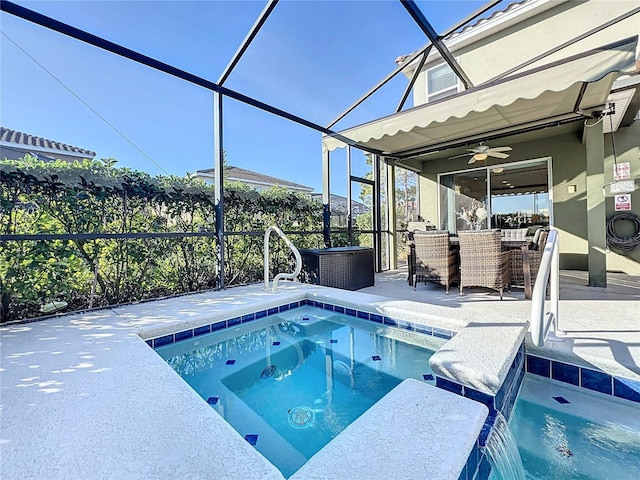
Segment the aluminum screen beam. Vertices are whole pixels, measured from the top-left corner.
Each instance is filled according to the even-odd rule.
[[[411,79],[406,88],[396,108],[395,113],[397,113],[401,111],[416,81],[419,74],[422,69],[431,50],[432,45],[429,45],[429,47],[422,55],[415,69]]]
[[[224,219],[224,158],[223,135],[223,110],[222,97],[219,92],[213,92],[214,133],[214,190],[215,228],[218,242],[217,246],[218,284],[219,289],[225,289],[225,237],[224,232],[225,228]]]
[[[466,74],[462,69],[446,46],[445,46],[440,37],[436,32],[413,0],[400,0],[405,8],[417,24],[427,36],[431,42],[439,52],[465,86],[466,89],[473,87],[473,84]]]
[[[279,0],[269,0],[267,4],[243,41],[227,66],[219,78],[217,83],[222,86],[250,45],[269,16],[275,8]]]
[[[429,43],[413,54],[401,65],[400,65],[379,82],[361,97],[329,124],[327,125],[327,129],[332,127],[352,111],[370,96],[387,83],[392,78],[404,69],[406,64],[410,63],[420,55],[426,52],[433,46]]]

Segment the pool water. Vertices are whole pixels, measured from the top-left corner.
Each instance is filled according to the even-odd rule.
[[[526,375],[510,423],[510,428],[516,440],[528,480],[633,480],[640,478],[640,407],[636,404],[539,378]],[[492,480],[497,480],[496,476],[491,476]]]
[[[307,460],[404,379],[413,378],[435,384],[434,376],[429,366],[429,358],[446,340],[362,320],[305,305],[258,321],[155,349],[165,360],[246,439],[288,477],[303,465]]]

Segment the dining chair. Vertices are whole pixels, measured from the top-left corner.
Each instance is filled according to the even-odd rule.
[[[535,281],[535,279],[548,232],[547,228],[539,228],[533,237],[520,245],[510,244],[511,250],[511,287],[516,286],[522,286],[525,290],[525,298],[530,298],[531,292],[527,293],[524,268],[524,257],[528,255],[528,266],[527,281],[531,284],[531,280]],[[505,241],[503,235],[503,249],[505,249]]]
[[[457,249],[453,248],[449,240],[449,233],[445,230],[427,232],[414,232],[414,256],[413,281],[414,291],[416,288],[418,281],[431,282],[440,284],[445,286],[445,293],[448,294],[451,283],[459,281],[459,258]]]
[[[536,280],[545,246],[548,235],[548,229],[539,229],[530,245],[521,246],[522,263],[525,297],[525,299],[531,299],[533,286]]]
[[[463,295],[463,288],[472,286],[489,288],[499,291],[501,301],[505,287],[510,287],[510,250],[502,251],[500,230],[482,230],[480,231],[459,231],[460,261],[460,294]]]

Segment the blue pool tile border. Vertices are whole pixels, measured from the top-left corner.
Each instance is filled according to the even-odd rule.
[[[378,314],[309,299],[305,299],[296,302],[288,303],[256,312],[215,322],[211,324],[181,331],[175,333],[146,340],[147,344],[154,349],[187,339],[247,323],[307,305],[342,314],[374,323],[415,332],[447,340],[453,338],[457,332],[450,330],[420,324],[404,320],[394,319]]]
[[[582,387],[608,395],[613,395],[613,384],[611,378],[611,376],[602,372],[584,368],[581,372]]]
[[[580,385],[580,368],[573,365],[566,364],[562,362],[552,361],[551,364],[551,378],[558,381],[576,386]]]
[[[614,376],[594,369],[575,365],[530,354],[526,354],[526,372],[559,382],[568,384],[618,398],[640,403],[640,381]]]

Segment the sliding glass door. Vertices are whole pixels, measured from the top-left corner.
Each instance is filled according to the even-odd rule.
[[[439,178],[439,227],[454,233],[461,230],[495,228],[528,228],[532,231],[541,226],[549,226],[551,218],[551,202],[549,194],[549,177],[548,160],[538,160],[477,168],[470,170],[441,174]]]

